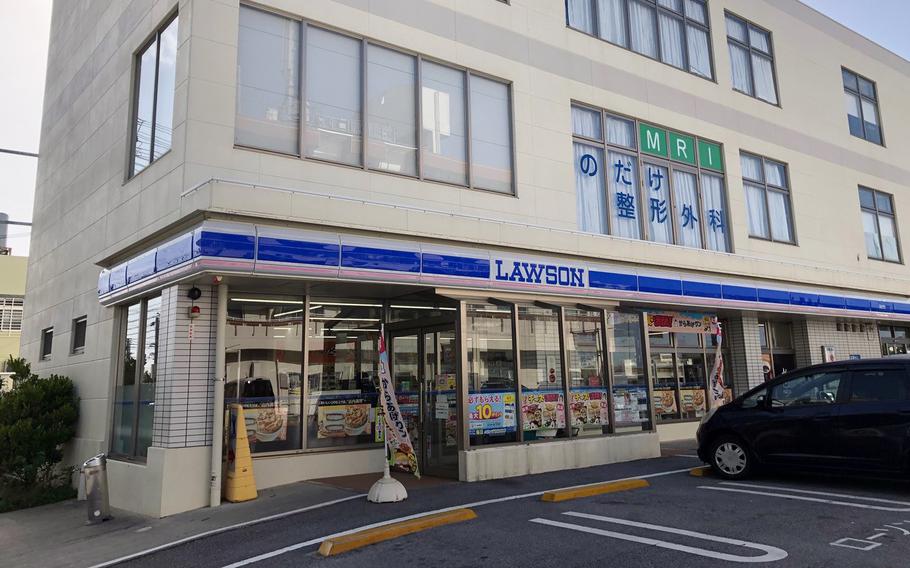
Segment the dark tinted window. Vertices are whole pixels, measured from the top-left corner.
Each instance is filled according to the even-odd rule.
[[[850,402],[869,402],[904,401],[909,399],[910,387],[910,377],[905,369],[897,368],[890,369],[868,370],[857,371],[853,376]]]

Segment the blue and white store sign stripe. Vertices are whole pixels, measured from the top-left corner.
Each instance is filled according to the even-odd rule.
[[[205,271],[248,274],[298,275],[342,280],[450,286],[495,291],[520,291],[718,308],[722,307],[820,314],[910,320],[910,302],[863,297],[801,287],[769,287],[762,283],[745,280],[577,261],[411,241],[207,220],[195,229],[99,274],[98,295],[104,304]]]

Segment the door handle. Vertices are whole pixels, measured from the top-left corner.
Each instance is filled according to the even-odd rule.
[[[824,414],[820,414],[812,417],[812,420],[817,421],[826,421],[832,419],[832,415],[830,413],[826,413]]]

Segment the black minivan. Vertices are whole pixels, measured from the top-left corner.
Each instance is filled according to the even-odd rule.
[[[742,479],[759,467],[886,474],[910,472],[910,358],[896,356],[882,359],[854,360],[816,365],[790,372],[751,390],[728,404],[711,411],[703,419],[697,431],[698,456],[726,479]]]

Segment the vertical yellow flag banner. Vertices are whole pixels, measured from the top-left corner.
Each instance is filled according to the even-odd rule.
[[[247,501],[257,498],[257,493],[244,413],[242,406],[234,403],[231,407],[229,442],[227,458],[227,471],[225,483],[225,497],[228,501],[235,502]]]
[[[379,338],[379,361],[380,399],[382,407],[384,431],[389,455],[390,465],[411,473],[419,478],[418,463],[417,457],[407,429],[405,421],[400,411],[389,369],[389,359],[383,330]]]

